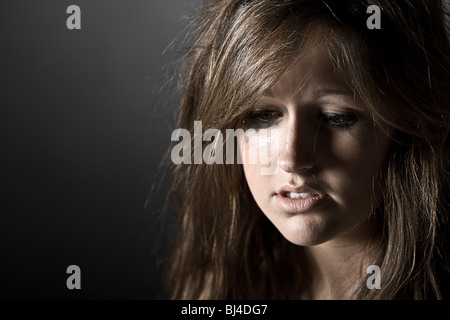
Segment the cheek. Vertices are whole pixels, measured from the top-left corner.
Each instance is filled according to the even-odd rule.
[[[247,132],[244,137],[242,137],[239,143],[239,150],[244,166],[244,171],[248,172],[251,176],[257,175],[260,176],[267,176],[274,175],[276,172],[279,149],[279,129],[273,129],[267,130],[265,129],[259,129],[261,130]]]
[[[334,142],[331,147],[328,159],[334,158],[334,166],[328,165],[329,170],[325,170],[328,180],[332,186],[333,190],[338,193],[338,201],[342,202],[346,207],[358,210],[370,211],[374,199],[380,200],[381,194],[379,191],[378,182],[374,180],[383,165],[389,145],[387,139],[379,137],[370,139],[370,142],[363,140],[346,137]]]
[[[276,159],[272,156],[276,152],[270,147],[273,146],[270,142],[258,141],[260,142],[254,141],[254,143],[246,141],[239,146],[243,161],[243,167],[246,180],[253,197],[260,207],[264,207],[264,202],[269,198],[266,196],[270,195],[270,188],[274,176],[272,167],[276,167],[271,164],[276,163]],[[257,154],[259,153],[265,153],[266,149],[267,151],[266,157]]]
[[[267,188],[270,183],[270,176],[260,174],[261,169],[259,165],[252,165],[243,163],[243,166],[245,178],[250,191],[253,197],[257,204],[262,210],[267,209],[265,204],[267,200],[269,192]]]

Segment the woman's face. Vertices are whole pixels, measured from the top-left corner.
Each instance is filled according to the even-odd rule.
[[[246,138],[241,147],[241,153],[245,155],[243,167],[248,185],[253,196],[260,209],[283,235],[294,244],[308,246],[321,244],[332,240],[344,244],[349,241],[358,241],[369,236],[374,222],[369,216],[380,197],[374,176],[381,166],[390,142],[375,127],[372,118],[363,104],[344,83],[334,71],[332,64],[323,46],[315,44],[310,51],[298,58],[288,70],[256,104],[245,121],[247,128],[256,130],[256,139]],[[263,147],[270,151],[271,167],[270,174],[264,173],[268,165],[249,160],[249,154],[256,154]],[[263,128],[272,133],[277,128],[278,139],[268,139],[268,135],[258,134]]]

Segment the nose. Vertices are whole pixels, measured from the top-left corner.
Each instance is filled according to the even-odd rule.
[[[284,136],[284,140],[281,141],[281,147],[279,151],[278,166],[284,171],[290,173],[303,173],[313,168],[315,163],[315,147],[317,136],[317,129],[312,128],[312,125],[303,120],[297,118],[287,124],[286,130]]]

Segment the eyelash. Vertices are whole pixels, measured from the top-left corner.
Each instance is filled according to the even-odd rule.
[[[277,120],[282,116],[282,113],[278,111],[268,110],[252,110],[243,120],[243,122],[246,127],[249,128],[259,129],[268,128],[276,124]],[[355,124],[358,119],[357,113],[346,113],[342,114],[329,112],[319,114],[320,123],[325,120],[329,127],[337,129],[348,129]]]
[[[321,118],[323,120],[324,118],[327,122],[329,127],[333,128],[342,129],[347,129],[351,127],[358,119],[357,115],[353,113],[354,114],[346,114],[328,113],[324,113]]]
[[[259,129],[266,128],[270,127],[276,123],[277,118],[281,117],[281,112],[269,110],[252,110],[243,120],[244,125],[245,125],[249,128]]]

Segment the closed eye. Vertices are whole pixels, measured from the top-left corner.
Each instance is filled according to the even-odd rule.
[[[324,113],[323,115],[322,113],[322,121],[326,121],[325,122],[329,127],[339,129],[347,129],[357,122],[358,118],[357,114],[354,113],[348,114],[328,113]]]
[[[243,120],[244,125],[248,128],[260,129],[261,128],[267,128],[273,125],[275,125],[278,120],[282,115],[281,111],[277,111],[269,109],[262,109],[260,110],[253,110],[249,112],[249,113]]]

